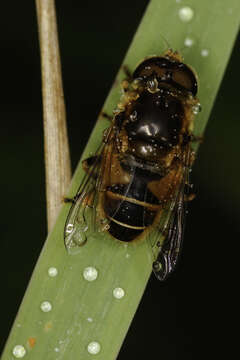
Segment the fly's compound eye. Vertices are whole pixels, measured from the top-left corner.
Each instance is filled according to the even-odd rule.
[[[177,67],[172,71],[172,82],[189,91],[195,96],[197,93],[198,88],[197,85],[197,80],[195,75],[193,71],[186,65],[182,63],[179,63]]]
[[[133,74],[133,78],[136,79],[138,78],[148,82],[149,79],[156,78],[159,83],[166,83],[172,86],[177,89],[181,90],[185,90],[192,93],[195,96],[197,93],[197,80],[193,70],[185,64],[178,61],[163,57],[152,57],[147,59],[140,63],[136,69]]]

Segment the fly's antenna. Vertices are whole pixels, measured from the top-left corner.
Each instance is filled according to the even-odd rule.
[[[159,34],[165,44],[166,48],[168,48],[164,51],[164,55],[167,57],[173,57],[179,61],[182,62],[183,60],[183,56],[181,55],[182,51],[182,49],[186,49],[186,46],[185,46],[178,51],[174,51],[169,42],[162,34]]]
[[[172,49],[168,40],[161,34],[159,34],[165,44],[165,45],[167,49],[172,51]]]

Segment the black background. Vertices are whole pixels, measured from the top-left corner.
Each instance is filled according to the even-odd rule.
[[[167,360],[180,359],[195,359],[199,351],[215,353],[222,348],[219,338],[224,339],[231,326],[231,321],[235,286],[231,280],[234,270],[233,256],[239,236],[239,202],[240,198],[239,181],[239,77],[238,65],[240,60],[239,40],[235,47],[217,98],[192,176],[198,196],[190,205],[183,253],[177,272],[165,283],[160,283],[152,276],[118,358],[119,360],[152,357]],[[0,244],[1,264],[1,324],[1,347],[3,347],[47,233],[46,223],[41,92],[40,64],[34,1],[18,1],[11,4],[5,1],[1,8],[0,48],[1,88],[0,106],[1,116],[0,151],[1,181],[1,239]],[[94,123],[108,92],[148,1],[144,0],[122,0],[119,4],[113,1],[97,2],[68,1],[57,1],[58,20],[64,87],[68,119],[68,127],[73,169],[75,168]]]

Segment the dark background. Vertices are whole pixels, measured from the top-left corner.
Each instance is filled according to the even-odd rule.
[[[239,64],[240,58],[238,41],[232,55],[214,107],[192,176],[198,197],[190,204],[183,253],[178,270],[166,283],[160,283],[152,276],[129,332],[119,355],[119,360],[136,358],[144,359],[149,356],[166,360],[185,359],[195,359],[199,351],[215,353],[222,348],[219,338],[225,339],[232,326],[228,319],[234,315],[235,284],[231,281],[234,271],[233,255],[237,250],[236,246],[239,238],[239,139],[240,126],[239,119]],[[1,349],[5,342],[46,236],[46,206],[45,199],[40,64],[34,1],[19,1],[12,4],[5,2],[1,5],[0,36],[1,95],[0,100],[1,124],[0,142],[1,190],[1,239],[0,244],[1,304],[0,309]],[[122,0],[119,4],[113,1],[97,2],[68,1],[57,1],[59,33],[71,152],[74,170],[103,103],[147,4],[148,0]]]

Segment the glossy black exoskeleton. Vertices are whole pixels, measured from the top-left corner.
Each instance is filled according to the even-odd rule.
[[[86,208],[90,206],[92,210],[92,217],[97,228],[106,231],[114,238],[123,242],[136,242],[151,236],[154,240],[153,245],[159,247],[158,255],[154,262],[153,269],[159,279],[163,280],[175,267],[182,240],[184,221],[184,205],[186,198],[184,194],[185,187],[188,182],[188,173],[193,160],[191,145],[194,115],[199,105],[196,95],[197,91],[197,83],[196,76],[191,68],[184,64],[180,55],[169,50],[165,55],[147,58],[139,64],[131,77],[122,83],[123,95],[112,120],[111,126],[105,131],[103,144],[94,156],[84,162],[84,167],[88,174],[80,186],[76,200],[69,214],[65,229],[65,242],[67,247],[71,248],[82,244],[81,237],[88,224]]]

